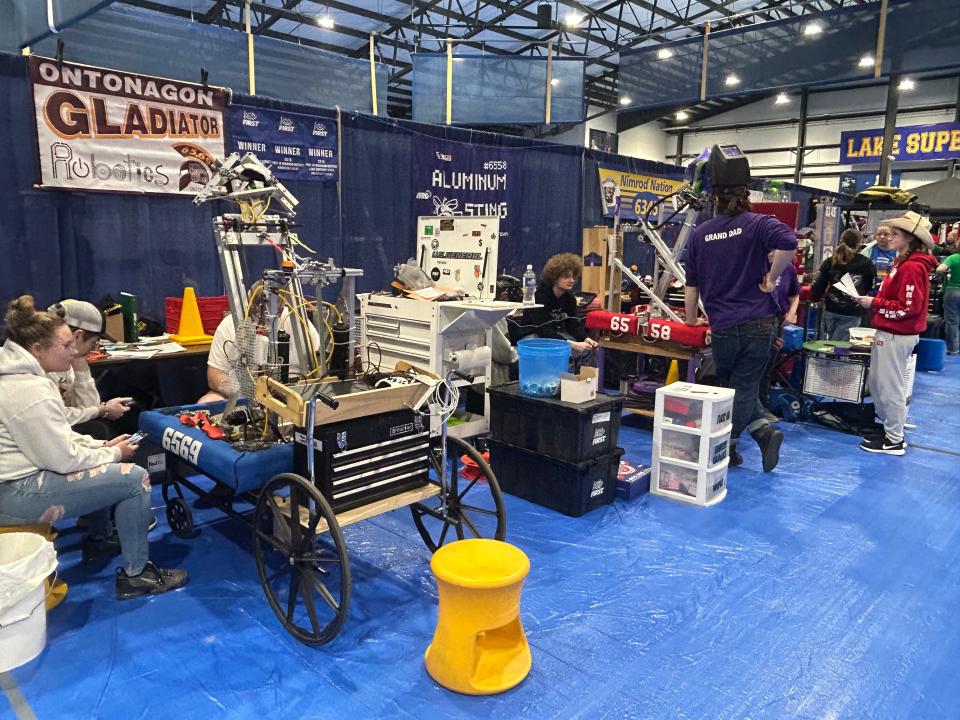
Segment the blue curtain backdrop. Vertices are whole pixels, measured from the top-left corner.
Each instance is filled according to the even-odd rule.
[[[0,234],[6,253],[0,268],[0,295],[3,301],[22,293],[31,292],[43,306],[63,297],[98,298],[124,290],[139,296],[141,316],[163,321],[164,297],[181,295],[184,285],[193,285],[199,295],[217,295],[224,291],[212,233],[212,217],[230,209],[216,202],[197,207],[185,198],[69,192],[34,188],[38,175],[32,100],[23,57],[0,54],[0,95],[9,100],[0,106],[0,132],[5,139],[5,171],[0,177]],[[342,115],[343,164],[342,207],[338,206],[336,184],[291,181],[285,185],[301,200],[297,215],[302,239],[322,257],[332,257],[344,265],[364,268],[359,290],[382,289],[393,277],[393,265],[413,256],[416,224],[410,187],[412,144],[418,137],[524,148],[524,185],[520,207],[520,241],[500,249],[500,268],[517,275],[528,262],[540,266],[554,251],[579,251],[581,227],[581,148],[527,140],[504,135],[390,120],[357,114]],[[236,94],[236,103],[334,117],[334,111]],[[250,274],[275,261],[266,249],[259,258],[250,253]]]
[[[33,108],[24,57],[0,54],[0,116],[4,172],[0,176],[0,238],[4,251],[0,271],[0,302],[30,291],[43,306],[65,297],[93,299],[126,291],[139,296],[141,316],[163,321],[164,297],[181,295],[184,286],[194,286],[199,296],[222,294],[223,286],[213,238],[212,217],[231,210],[218,202],[196,207],[187,198],[71,192],[34,188],[38,174]],[[357,288],[361,291],[384,288],[393,277],[393,266],[414,255],[416,222],[411,183],[413,144],[424,138],[521,149],[524,178],[514,241],[499,248],[500,269],[519,276],[528,262],[539,268],[551,254],[563,251],[580,252],[582,227],[605,223],[599,196],[598,161],[636,173],[677,177],[681,170],[672,165],[499,134],[388,119],[358,114],[342,115],[342,204],[338,204],[336,184],[293,181],[285,184],[301,200],[297,216],[302,240],[322,257],[365,270]],[[335,111],[236,94],[237,103],[335,118]],[[251,276],[276,261],[270,250],[249,255]]]

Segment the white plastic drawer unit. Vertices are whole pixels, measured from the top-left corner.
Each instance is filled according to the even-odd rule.
[[[734,391],[731,389],[677,382],[657,389],[655,404],[655,425],[670,425],[703,430],[711,433],[731,423],[734,398]]]
[[[653,456],[664,460],[689,462],[696,465],[701,469],[711,469],[727,459],[732,426],[728,424],[716,431],[709,434],[702,430],[697,430],[675,425],[665,424],[654,429],[653,448]]]
[[[726,483],[728,468],[727,459],[712,469],[702,469],[691,463],[680,461],[672,461],[656,458],[653,464],[650,483],[650,493],[696,505],[705,506],[715,505],[724,499],[727,493]]]

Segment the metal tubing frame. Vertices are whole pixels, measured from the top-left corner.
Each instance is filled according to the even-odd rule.
[[[636,275],[618,258],[614,262],[615,266],[619,268],[623,273],[643,291],[656,306],[672,320],[679,322],[684,322],[671,308],[658,297],[654,291],[650,288]]]

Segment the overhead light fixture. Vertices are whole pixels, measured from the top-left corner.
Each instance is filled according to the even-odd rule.
[[[569,11],[565,17],[564,23],[567,27],[571,27],[571,28],[579,26],[584,20],[584,16],[580,13],[573,11]]]
[[[725,79],[725,85],[728,87],[734,87],[740,83],[739,77],[732,73],[727,75]]]
[[[778,93],[775,99],[775,104],[779,105],[782,104],[786,104],[790,102],[789,94],[785,93]]]
[[[676,113],[675,116],[676,120],[680,121],[684,121],[690,118],[689,114],[685,111],[681,110]]]
[[[316,22],[318,26],[324,29],[333,29],[335,25],[333,18],[328,14],[324,14],[317,18]]]
[[[537,8],[537,29],[551,29],[553,24],[552,21],[552,5],[548,2],[540,2]]]
[[[557,78],[551,78],[550,84],[552,85],[550,86],[557,86],[559,82],[559,79]]]
[[[621,97],[619,103],[623,106],[631,105],[632,99],[628,97]]]
[[[874,57],[871,55],[865,55],[860,58],[858,65],[859,67],[864,68],[873,67],[875,63]]]
[[[668,48],[662,48],[657,51],[657,58],[661,60],[665,60],[673,57],[675,53],[672,49]]]
[[[820,23],[816,22],[810,22],[804,27],[803,32],[804,36],[813,37],[820,35],[823,31],[823,27]]]
[[[901,79],[898,85],[898,90],[903,91],[909,91],[915,89],[915,82],[911,79],[906,77]]]

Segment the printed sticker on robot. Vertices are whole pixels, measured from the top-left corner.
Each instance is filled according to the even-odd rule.
[[[161,446],[166,450],[194,464],[197,463],[199,453],[202,447],[202,441],[193,438],[171,428],[166,428],[163,433]]]

